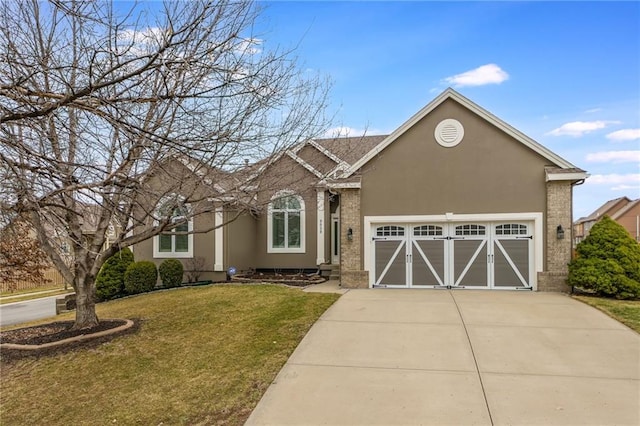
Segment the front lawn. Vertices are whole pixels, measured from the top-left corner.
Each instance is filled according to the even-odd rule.
[[[615,319],[631,328],[640,334],[640,301],[619,300],[588,296],[574,296],[575,298],[600,310]]]
[[[92,425],[103,424],[142,424],[146,425],[173,424],[243,424],[277,373],[313,323],[339,296],[335,294],[315,294],[273,285],[254,286],[210,286],[158,292],[99,304],[97,310],[100,318],[137,318],[142,320],[141,328],[136,334],[121,336],[94,349],[71,352],[47,358],[22,360],[1,367],[0,424]],[[73,315],[67,314],[59,319],[70,319]]]

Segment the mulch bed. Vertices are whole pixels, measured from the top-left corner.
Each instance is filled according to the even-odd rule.
[[[80,330],[72,330],[73,321],[63,321],[50,323],[0,332],[0,343],[10,343],[26,345],[38,345],[55,342],[82,335],[88,335],[122,326],[127,321],[118,319],[114,320],[103,320],[96,327]],[[0,348],[0,360],[3,364],[26,358],[38,358],[67,352],[78,349],[93,348],[111,340],[115,337],[138,332],[141,320],[133,319],[134,324],[131,328],[96,338],[69,342],[57,346],[31,350]]]
[[[298,286],[302,287],[314,284],[318,284],[326,281],[326,279],[316,274],[312,274],[294,273],[290,274],[284,273],[283,274],[268,272],[267,273],[261,272],[257,272],[252,274],[240,274],[232,277],[232,281],[237,282],[261,282],[280,283],[293,286]]]

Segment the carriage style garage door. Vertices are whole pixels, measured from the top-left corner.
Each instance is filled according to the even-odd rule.
[[[375,286],[386,287],[411,287],[415,288],[452,287],[475,288],[516,288],[527,289],[532,287],[533,267],[533,224],[529,222],[507,223],[480,222],[482,223],[414,224],[375,225],[372,230]]]

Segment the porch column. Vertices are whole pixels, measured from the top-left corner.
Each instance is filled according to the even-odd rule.
[[[325,235],[324,231],[325,223],[325,191],[318,188],[317,193],[317,227],[316,231],[317,249],[317,253],[316,264],[319,265],[326,263],[325,250]]]
[[[361,225],[362,220],[360,209],[360,188],[350,188],[341,190],[340,201],[341,224],[340,235],[341,252],[340,263],[340,268],[341,286],[347,288],[367,288],[369,283],[368,272],[363,270],[362,253],[363,241]]]
[[[546,199],[547,203],[545,219],[545,267],[543,272],[538,273],[538,291],[569,291],[570,289],[567,284],[568,272],[568,264],[571,260],[572,240],[572,188],[571,181],[564,181],[559,180],[546,182]],[[558,226],[561,226],[564,233],[564,238],[558,240]]]
[[[214,224],[216,227],[214,231],[214,271],[224,271],[223,244],[224,243],[223,236],[224,228],[221,226],[224,222],[223,207],[216,207],[215,211]]]

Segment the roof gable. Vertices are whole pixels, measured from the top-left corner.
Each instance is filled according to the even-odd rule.
[[[616,220],[623,216],[637,205],[640,205],[640,199],[636,199],[628,203],[623,207],[621,208],[611,215],[612,220]]]
[[[391,134],[385,138],[359,160],[353,163],[345,175],[347,177],[352,175],[361,168],[379,153],[391,144],[432,111],[448,99],[452,99],[464,107],[482,118],[543,157],[559,168],[579,170],[582,174],[581,178],[585,178],[588,176],[583,171],[524,134],[457,92],[450,87],[414,115]]]
[[[618,198],[607,201],[588,216],[582,220],[585,222],[590,221],[594,221],[599,220],[601,216],[607,215],[611,217],[617,212],[624,207],[632,202],[628,197],[624,196]]]

